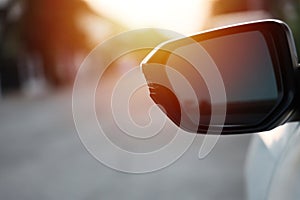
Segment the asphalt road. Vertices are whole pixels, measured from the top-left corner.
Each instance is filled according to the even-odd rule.
[[[199,160],[197,155],[203,136],[198,136],[195,143],[191,147],[180,159],[170,166],[162,170],[156,172],[138,175],[127,174],[110,169],[99,162],[90,155],[81,143],[75,128],[72,116],[71,89],[64,89],[36,98],[29,98],[18,95],[7,97],[0,101],[0,199],[7,200],[90,200],[99,199],[103,200],[134,199],[151,200],[155,199],[192,200],[240,200],[245,199],[244,178],[243,169],[250,136],[231,136],[221,137],[213,151],[204,160]],[[87,127],[90,119],[86,119]],[[84,104],[82,108],[84,113]]]

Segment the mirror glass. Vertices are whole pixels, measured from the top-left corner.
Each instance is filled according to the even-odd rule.
[[[165,70],[168,78],[173,88],[173,91],[177,97],[179,102],[185,113],[181,113],[193,121],[193,112],[198,112],[200,109],[200,124],[207,125],[211,118],[211,102],[214,102],[215,109],[225,104],[227,105],[227,109],[225,125],[253,125],[262,121],[271,111],[279,101],[280,95],[279,90],[279,86],[275,71],[274,62],[276,62],[276,58],[272,58],[271,51],[271,42],[267,40],[263,33],[259,31],[251,31],[228,35],[200,41],[196,42],[208,53],[204,55],[192,48],[193,44],[182,45],[182,40],[177,48],[175,43],[173,44],[175,52],[181,48],[184,48],[187,54],[198,59],[197,66],[193,65],[181,56],[171,52],[166,61],[167,65],[180,73],[188,80],[197,96],[198,102],[195,101],[187,90],[186,86],[178,76],[168,70]],[[209,56],[213,61],[217,67],[223,80],[226,92],[227,102],[216,100],[212,101],[210,93],[205,80],[209,78],[213,79],[215,77],[205,77],[198,72],[208,67],[212,67],[201,61],[207,59],[202,56]],[[171,112],[179,112],[175,109]]]

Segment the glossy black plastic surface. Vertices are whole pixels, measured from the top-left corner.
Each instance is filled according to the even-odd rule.
[[[252,22],[205,32],[191,36],[188,39],[199,42],[221,37],[226,36],[254,31],[258,31],[263,34],[268,46],[270,55],[271,55],[278,85],[278,100],[271,110],[266,113],[264,117],[256,123],[250,124],[234,124],[227,120],[228,123],[223,126],[222,134],[233,134],[250,133],[270,130],[286,122],[291,121],[299,120],[299,78],[299,70],[297,61],[296,52],[293,42],[293,38],[290,30],[286,24],[277,20],[265,20],[263,21]],[[169,56],[170,52],[163,51],[163,49],[174,49],[187,44],[187,38],[183,38],[164,43],[150,53],[142,63],[142,69],[150,89],[151,97],[155,103],[164,106],[164,111],[173,122],[178,126],[190,132],[206,133],[208,126],[208,121],[200,122],[196,130],[189,122],[183,124],[181,120],[184,114],[180,108],[176,95],[172,94],[172,89],[169,83],[167,83],[168,87],[164,87],[157,84],[159,81],[168,79],[164,67],[151,67],[150,63],[165,64],[165,58]],[[214,129],[213,125],[210,125],[212,130]],[[249,122],[252,116],[249,115]],[[215,128],[219,130],[220,127]]]

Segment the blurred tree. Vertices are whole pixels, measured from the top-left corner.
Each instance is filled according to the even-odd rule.
[[[17,56],[19,53],[22,45],[21,44],[19,32],[20,32],[20,23],[16,20],[16,16],[19,14],[15,7],[18,0],[10,0],[0,8],[0,95],[8,90],[15,89],[19,88],[21,84],[20,82],[17,63]]]
[[[125,28],[117,23],[102,16],[91,9],[84,0],[8,0],[5,4],[1,5],[0,10],[0,95],[1,93],[1,85],[5,88],[7,82],[18,82],[17,87],[21,85],[28,76],[44,74],[48,83],[55,86],[73,82],[75,75],[80,61],[88,52],[94,44],[91,42],[89,33],[85,26],[85,20],[89,17],[99,20],[94,24],[106,27],[109,23],[110,34],[118,32]]]
[[[45,73],[47,78],[52,84],[57,85],[61,84],[66,81],[71,81],[76,71],[74,64],[75,59],[78,54],[86,52],[90,47],[85,33],[82,27],[79,26],[78,19],[84,15],[90,14],[95,15],[94,11],[90,9],[84,1],[80,0],[24,0],[22,2],[24,11],[21,21],[21,35],[26,51],[40,55],[44,66]]]

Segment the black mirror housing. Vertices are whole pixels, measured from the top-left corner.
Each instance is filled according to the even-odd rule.
[[[187,37],[169,41],[158,46],[141,62],[141,67],[149,87],[151,97],[154,101],[176,125],[190,132],[199,133],[207,133],[208,127],[218,129],[222,127],[222,134],[232,134],[251,133],[270,130],[286,122],[299,120],[299,94],[300,90],[299,81],[299,69],[297,56],[292,34],[289,28],[284,22],[277,20],[262,20],[211,30]],[[211,93],[205,81],[214,77],[203,77],[203,73],[196,76],[198,68],[205,71],[205,65],[200,61],[208,58],[200,57],[200,53],[192,49],[189,53],[200,60],[199,65],[193,65],[179,55],[175,55],[178,49],[183,48],[187,49],[194,44],[200,45],[207,53],[207,57],[212,60],[219,70],[223,80],[226,92],[226,101],[211,100]],[[181,85],[175,86],[178,79],[171,75],[166,66],[173,69],[185,78],[195,93],[197,100],[196,104],[189,97],[188,88]],[[216,110],[224,105],[226,109],[224,124],[212,124],[212,107]],[[191,116],[194,111],[199,112],[199,118]]]

